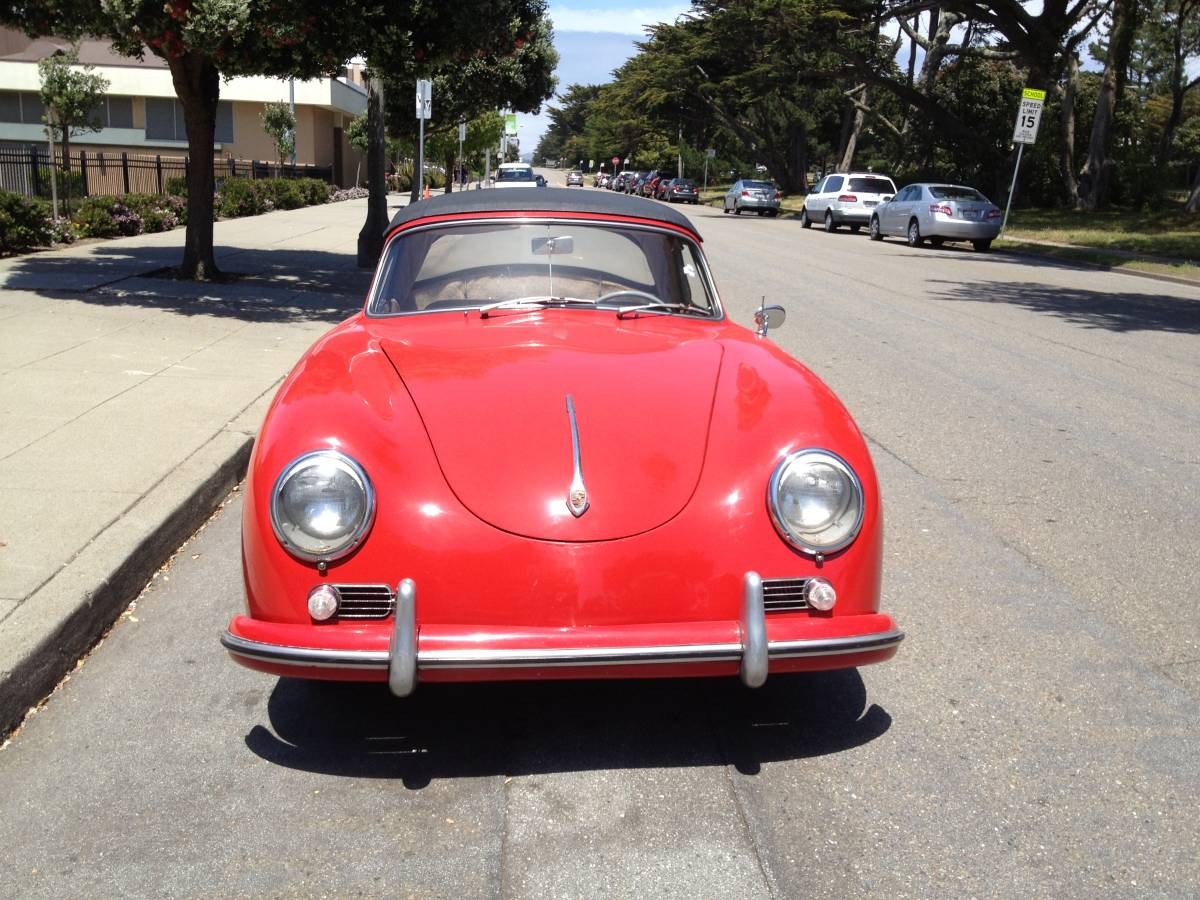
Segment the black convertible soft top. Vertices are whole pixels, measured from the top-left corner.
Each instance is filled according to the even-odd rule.
[[[610,191],[594,189],[532,188],[491,188],[460,191],[449,194],[435,194],[429,199],[412,203],[398,212],[389,225],[388,231],[426,216],[501,211],[552,213],[566,211],[631,216],[667,223],[683,228],[699,237],[699,232],[690,220],[674,208],[663,203]]]

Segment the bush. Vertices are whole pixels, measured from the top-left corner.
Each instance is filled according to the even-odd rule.
[[[241,177],[229,177],[224,180],[220,187],[220,198],[219,205],[214,203],[215,210],[224,218],[232,218],[259,214],[274,206],[273,202],[267,207],[267,190],[260,189],[255,181]]]
[[[111,211],[114,200],[112,197],[90,197],[84,199],[73,212],[71,219],[83,237],[112,237],[122,233]]]
[[[316,205],[328,202],[330,187],[324,180],[312,178],[303,178],[296,182],[305,199],[305,205]]]
[[[307,205],[307,199],[299,181],[294,179],[278,178],[258,180],[256,183],[260,188],[273,202],[274,207],[280,209],[295,209]]]
[[[43,201],[0,190],[0,250],[13,251],[48,245],[53,240],[53,232],[49,208]]]
[[[165,184],[165,189],[167,194],[176,196],[186,198],[188,194],[187,179],[184,177],[173,176],[166,179]]]

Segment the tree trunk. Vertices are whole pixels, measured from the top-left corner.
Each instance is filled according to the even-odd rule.
[[[454,151],[444,160],[446,177],[444,192],[446,194],[452,193],[453,185],[458,177],[456,165],[456,151]]]
[[[1080,179],[1078,207],[1093,210],[1106,206],[1110,197],[1113,161],[1110,155],[1112,140],[1112,127],[1116,107],[1122,101],[1130,55],[1139,17],[1138,0],[1114,0],[1113,19],[1109,35],[1109,46],[1094,115],[1088,159]]]
[[[858,95],[858,103],[853,106],[854,113],[851,125],[848,132],[845,136],[841,158],[838,167],[838,171],[848,172],[852,169],[858,138],[864,123],[865,113],[863,107],[868,103],[868,89],[864,86]]]
[[[219,277],[220,273],[215,263],[213,244],[214,173],[213,158],[216,113],[219,96],[219,72],[209,57],[193,50],[168,60],[176,95],[183,109],[191,163],[188,169],[187,221],[183,261],[178,272],[182,278],[203,281]]]
[[[789,126],[789,149],[788,168],[790,177],[784,188],[790,193],[807,193],[808,189],[807,174],[808,165],[807,148],[807,126],[802,119]]]
[[[1059,173],[1069,202],[1073,204],[1077,202],[1079,190],[1075,167],[1075,97],[1078,78],[1078,59],[1073,52],[1068,54],[1066,62],[1066,72],[1065,85],[1057,90],[1060,100],[1060,127],[1058,161]]]
[[[376,76],[368,80],[367,132],[368,136],[367,162],[368,176],[368,207],[366,219],[358,236],[357,249],[357,265],[362,268],[371,268],[376,264],[381,254],[388,222],[386,197],[384,111],[383,81]]]

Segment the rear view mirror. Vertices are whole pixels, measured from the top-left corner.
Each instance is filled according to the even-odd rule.
[[[536,237],[532,239],[531,250],[534,255],[544,255],[569,254],[573,253],[573,236],[558,236],[556,237]]]
[[[766,335],[769,330],[780,327],[786,319],[786,310],[781,306],[775,305],[761,307],[755,311],[754,321],[759,335]]]

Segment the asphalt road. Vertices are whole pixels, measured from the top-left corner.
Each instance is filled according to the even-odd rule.
[[[132,613],[0,754],[0,896],[350,895],[440,897],[1001,897],[1193,896],[1200,892],[1200,588],[1200,289],[968,250],[925,250],[802,229],[797,221],[728,216],[694,209],[729,314],[747,324],[761,296],[789,310],[774,338],[838,390],[870,440],[888,508],[884,601],[910,635],[893,662],[857,672],[773,679],[758,693],[722,681],[423,687],[407,702],[379,690],[274,679],[234,667],[216,645],[216,632],[239,605],[238,494],[152,585]]]

